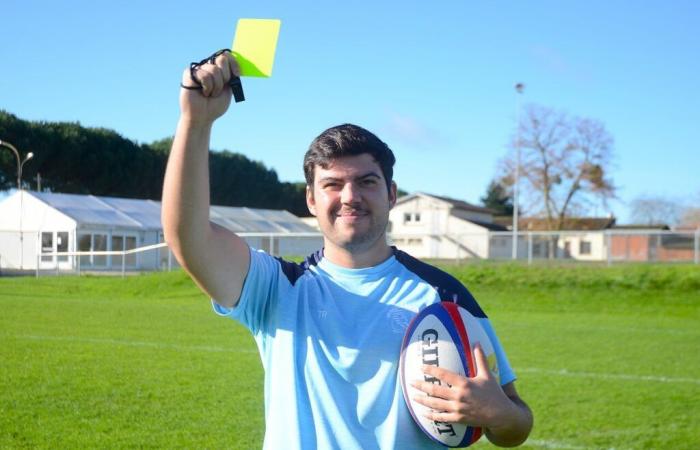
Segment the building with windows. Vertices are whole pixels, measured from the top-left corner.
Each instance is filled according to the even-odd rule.
[[[494,231],[505,231],[506,227],[493,223],[494,212],[489,209],[451,198],[423,193],[414,193],[399,198],[390,213],[389,235],[393,244],[418,258],[460,259],[467,258],[489,258],[495,249],[490,241],[489,234]],[[505,248],[509,245],[510,239],[502,243]]]
[[[573,259],[583,261],[601,261],[607,258],[607,245],[605,231],[614,227],[616,222],[615,217],[582,217],[568,218],[563,222],[561,230],[548,232],[549,226],[546,219],[538,217],[521,217],[518,223],[519,233],[523,236],[522,240],[529,239],[533,258]],[[501,223],[510,223],[513,219],[506,217],[495,219]],[[527,233],[534,234],[527,239]]]
[[[37,270],[119,270],[123,269],[139,271],[158,270],[173,262],[166,248],[146,252],[121,255],[85,255],[81,256],[41,255],[41,253],[126,251],[163,242],[160,201],[130,199],[85,195],[16,191],[0,202],[0,269],[22,271]],[[245,237],[251,246],[263,249],[277,255],[307,255],[321,246],[321,238],[314,235],[315,230],[287,211],[217,206],[212,206],[210,212],[211,221],[235,232],[253,234]],[[296,239],[284,239],[285,235],[310,234]]]

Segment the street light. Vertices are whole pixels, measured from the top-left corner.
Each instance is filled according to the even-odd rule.
[[[512,245],[512,259],[517,260],[518,218],[518,206],[519,184],[521,158],[520,127],[521,129],[520,116],[520,98],[525,86],[523,83],[516,83],[515,88],[517,93],[516,98],[517,131],[516,136],[516,165],[514,185],[513,206],[513,223],[512,228],[513,232]]]
[[[0,140],[0,146],[4,146],[10,149],[15,155],[17,162],[17,189],[21,191],[21,176],[23,165],[34,156],[33,152],[28,153],[23,160],[21,160],[19,152],[13,145],[6,141]]]
[[[29,152],[25,157],[23,161],[20,164],[18,174],[18,189],[21,189],[21,178],[23,165],[29,160],[33,158],[34,155],[33,152]]]
[[[28,152],[24,159],[21,159],[19,152],[13,145],[6,141],[0,140],[0,146],[4,146],[12,150],[16,157],[17,161],[17,188],[20,193],[20,204],[19,227],[20,249],[20,270],[23,270],[23,228],[22,224],[23,216],[23,191],[21,185],[21,177],[23,165],[34,156],[33,152]]]

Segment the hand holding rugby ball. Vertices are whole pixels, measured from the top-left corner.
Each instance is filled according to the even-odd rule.
[[[482,433],[482,429],[459,423],[440,422],[429,419],[424,414],[434,411],[418,402],[413,398],[428,395],[411,385],[413,381],[420,380],[439,386],[444,385],[441,380],[425,373],[423,369],[423,365],[443,368],[463,377],[476,377],[477,368],[474,350],[478,342],[488,362],[489,368],[496,377],[498,373],[494,351],[488,336],[477,319],[466,310],[451,302],[442,302],[428,306],[419,313],[409,325],[403,341],[400,359],[400,379],[406,403],[410,412],[418,426],[433,440],[448,447],[466,447],[477,441]]]

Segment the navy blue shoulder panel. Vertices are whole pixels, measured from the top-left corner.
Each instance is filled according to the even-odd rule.
[[[447,301],[454,302],[466,309],[475,317],[486,318],[485,314],[473,296],[462,283],[452,276],[437,268],[421,261],[402,251],[392,246],[396,259],[408,269],[436,289],[442,301]]]
[[[274,258],[280,263],[283,272],[293,287],[296,282],[309,268],[309,267],[317,265],[323,256],[323,249],[320,249],[307,257],[303,263],[296,263],[287,261],[279,257]]]

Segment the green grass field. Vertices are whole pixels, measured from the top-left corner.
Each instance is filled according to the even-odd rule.
[[[126,279],[103,277],[0,278],[0,448],[260,448],[263,434],[262,371],[253,340],[240,325],[212,314],[208,301],[183,273],[134,276]],[[686,265],[536,267],[486,263],[446,267],[470,288],[492,319],[519,377],[517,388],[535,412],[536,424],[526,448],[700,449],[700,267]],[[483,438],[476,448],[491,447]]]

